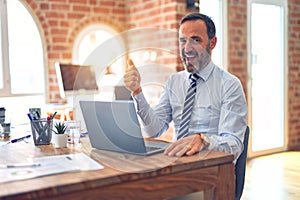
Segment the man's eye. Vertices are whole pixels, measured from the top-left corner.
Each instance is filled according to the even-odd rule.
[[[186,39],[180,39],[179,42],[181,43],[185,43],[186,41]]]
[[[194,43],[199,43],[200,41],[200,39],[196,38],[194,39],[193,40]]]

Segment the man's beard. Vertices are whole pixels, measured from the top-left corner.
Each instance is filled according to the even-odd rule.
[[[199,52],[186,52],[185,54],[184,49],[181,54],[182,61],[185,66],[185,68],[188,72],[193,73],[197,73],[201,71],[208,63],[210,60],[210,42],[206,47],[204,52],[202,53],[201,58],[198,53]],[[196,65],[189,63],[189,60],[188,55],[196,56],[195,57],[196,60],[197,58],[197,62]]]

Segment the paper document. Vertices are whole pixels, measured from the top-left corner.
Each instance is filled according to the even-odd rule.
[[[18,167],[18,165],[15,165],[17,167],[12,167],[13,165],[8,165],[8,169],[2,166],[0,170],[0,183],[12,181],[22,180],[26,179],[55,174],[75,171],[98,170],[103,169],[104,167],[83,153],[79,153],[77,154],[68,154],[52,156],[48,156],[33,158],[28,160],[28,163],[34,163],[31,167],[30,165],[23,167]]]
[[[1,141],[0,139],[0,147],[7,144],[9,141]]]

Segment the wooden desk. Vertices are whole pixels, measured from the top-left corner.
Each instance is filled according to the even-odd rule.
[[[166,156],[162,154],[153,155],[148,157],[128,155],[91,149],[88,138],[84,138],[80,146],[68,146],[68,148],[56,149],[51,145],[39,146],[35,146],[31,143],[22,142],[6,145],[5,148],[1,147],[0,156],[1,161],[12,162],[27,157],[32,157],[84,152],[106,167],[102,170],[75,172],[54,175],[20,181],[4,183],[0,184],[0,199],[54,199],[58,200],[73,199],[71,200],[82,199],[162,199],[171,198],[199,191],[204,191],[204,198],[210,200],[215,199],[230,200],[234,199],[234,192],[235,188],[234,173],[233,156],[229,154],[217,152],[210,152],[204,159],[200,158],[199,154],[189,157],[175,158]]]

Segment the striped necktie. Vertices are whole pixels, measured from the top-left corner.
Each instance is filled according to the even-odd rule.
[[[187,95],[185,99],[184,106],[181,117],[181,121],[178,134],[177,139],[183,138],[184,136],[188,135],[188,131],[191,118],[192,110],[194,103],[195,98],[197,81],[199,78],[200,77],[196,74],[191,74],[189,78],[190,80],[190,85],[187,92]]]

